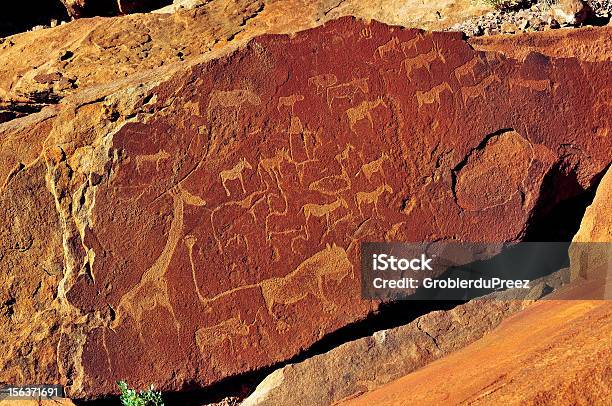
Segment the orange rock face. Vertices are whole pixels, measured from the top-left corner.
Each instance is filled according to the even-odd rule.
[[[449,405],[466,404],[484,405],[497,404],[551,404],[560,405],[579,404],[600,405],[609,404],[612,399],[611,395],[609,366],[612,360],[609,338],[612,333],[612,306],[609,301],[545,301],[536,304],[504,321],[496,330],[470,346],[367,394],[341,404],[348,406],[375,405],[387,406],[412,404],[427,405],[445,404]]]
[[[422,32],[344,18],[315,29],[288,36],[263,36],[229,56],[196,65],[153,88],[128,82],[117,87],[115,99],[90,92],[86,103],[60,105],[47,133],[41,117],[28,118],[43,157],[16,171],[3,189],[2,204],[29,224],[36,224],[6,197],[14,187],[46,196],[42,205],[55,207],[47,217],[49,232],[32,240],[43,248],[46,236],[63,260],[63,269],[48,284],[57,283],[57,298],[47,299],[58,326],[50,332],[52,347],[44,349],[36,332],[23,333],[27,342],[38,342],[22,361],[29,366],[44,358],[50,366],[42,372],[33,367],[26,373],[67,384],[73,398],[90,397],[113,392],[116,379],[127,379],[133,386],[173,390],[189,384],[205,385],[291,357],[333,330],[364,317],[376,304],[359,299],[359,245],[361,241],[421,241],[447,239],[517,242],[524,234],[535,207],[557,193],[546,180],[558,172],[574,175],[578,186],[585,189],[609,163],[610,139],[610,63],[548,58],[534,53],[519,61],[491,52],[476,52],[458,34]],[[24,365],[11,361],[0,371],[0,380],[17,378]],[[17,144],[21,130],[8,122],[0,130]],[[138,99],[133,108],[121,110],[121,99]],[[18,292],[16,270],[6,268]],[[16,164],[22,160],[6,153],[5,161]],[[10,251],[11,259],[26,254]],[[27,178],[38,187],[28,190]],[[27,226],[18,235],[27,237]]]

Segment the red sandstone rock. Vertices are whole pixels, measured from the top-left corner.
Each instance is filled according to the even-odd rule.
[[[22,362],[32,366],[39,358],[58,362],[46,371],[28,371],[18,379],[42,376],[67,384],[73,398],[92,397],[114,391],[116,379],[127,379],[133,386],[176,390],[189,383],[205,385],[291,357],[329,332],[363,317],[377,305],[359,299],[359,242],[384,240],[415,241],[446,239],[513,242],[522,238],[534,208],[557,191],[541,189],[553,168],[575,174],[584,188],[610,163],[609,64],[531,54],[521,62],[496,53],[474,51],[458,34],[421,32],[345,18],[294,36],[263,36],[229,56],[197,65],[152,89],[132,80],[116,86],[116,95],[91,89],[86,102],[64,101],[47,134],[38,120],[35,140],[45,140],[43,159],[19,172],[2,192],[2,204],[23,217],[22,224],[37,224],[12,206],[7,194],[36,180],[35,197],[49,189],[55,210],[49,238],[61,238],[61,244],[49,244],[63,254],[64,266],[52,309],[62,325],[53,330],[54,346],[44,352],[34,332],[25,338],[38,344]],[[23,365],[6,361],[0,380],[18,377]],[[9,155],[7,162],[23,162]]]

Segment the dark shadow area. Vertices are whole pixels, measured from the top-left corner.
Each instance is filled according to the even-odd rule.
[[[70,19],[65,8],[60,0],[33,0],[29,1],[15,1],[5,2],[11,4],[3,4],[4,8],[0,16],[0,37],[8,36],[14,34],[30,30],[34,26],[41,25],[48,26],[52,20],[61,21],[69,21]]]
[[[596,16],[589,18],[586,23],[589,25],[601,27],[601,26],[605,26],[609,24],[611,19],[610,18],[610,17],[599,16]]]
[[[578,183],[575,172],[563,170],[562,165],[557,165],[544,177],[539,197],[522,239],[526,242],[545,241],[570,241],[577,232],[586,209],[592,202],[598,185],[606,172],[607,168],[596,176],[586,190]]]

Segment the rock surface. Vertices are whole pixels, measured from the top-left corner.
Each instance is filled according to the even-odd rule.
[[[469,42],[474,48],[484,51],[498,51],[511,58],[522,60],[531,52],[538,52],[551,57],[562,58],[576,58],[586,61],[612,61],[612,27],[603,27],[601,28],[582,28],[570,30],[561,30],[549,32],[541,35],[525,34],[520,34],[512,36],[497,36],[470,38]]]
[[[76,399],[112,393],[120,377],[141,388],[152,384],[163,390],[176,390],[187,384],[205,385],[287,359],[330,332],[363,317],[377,306],[359,298],[358,249],[360,240],[428,240],[517,241],[525,231],[535,207],[557,191],[541,190],[544,180],[560,168],[574,176],[583,189],[609,164],[610,137],[610,63],[529,55],[523,62],[496,53],[474,51],[458,34],[421,32],[345,18],[293,36],[263,36],[229,56],[213,52],[183,69],[165,67],[70,94],[58,104],[0,125],[0,213],[14,221],[0,225],[0,266],[2,270],[2,324],[9,327],[1,334],[0,381],[61,382]],[[39,78],[47,86],[56,76]],[[138,48],[142,37],[132,35]],[[110,59],[121,53],[105,52]]]
[[[404,375],[414,371],[433,361],[458,350],[477,340],[499,325],[502,320],[532,304],[534,299],[539,299],[543,293],[560,286],[564,279],[569,279],[565,269],[535,283],[532,291],[513,290],[492,294],[456,307],[452,310],[431,312],[404,326],[377,332],[373,335],[344,344],[326,353],[315,356],[297,364],[291,364],[270,374],[244,402],[242,406],[292,405],[305,406],[325,406],[370,391]]]
[[[593,11],[586,1],[580,0],[560,0],[551,5],[551,14],[560,24],[577,25],[582,25],[593,15]]]
[[[475,5],[469,0],[448,0],[425,6],[418,0],[403,1],[400,8],[397,1],[377,0],[377,7],[373,8],[370,1],[306,0],[274,1],[254,0],[194,0],[174,4],[160,10],[155,14],[133,15],[113,19],[101,18],[83,19],[51,29],[25,33],[0,41],[0,57],[4,62],[0,67],[0,122],[39,110],[43,105],[57,103],[60,99],[81,89],[109,82],[139,72],[147,71],[162,65],[190,62],[207,53],[240,44],[264,33],[292,33],[320,25],[327,21],[345,15],[354,15],[365,18],[375,18],[388,23],[432,29],[441,29],[465,18],[488,10],[486,6]],[[56,81],[41,82],[36,80],[41,75],[60,75]],[[85,0],[64,0],[73,4],[85,4]],[[438,10],[442,10],[444,17],[438,17]],[[2,118],[4,108],[6,119]]]
[[[612,303],[607,301],[544,300],[502,322],[500,326],[480,340],[463,349],[367,394],[339,404],[348,406],[375,405],[385,406],[413,404],[426,405],[449,405],[468,404],[479,405],[504,404],[607,405],[612,401],[611,373],[612,355],[610,340],[612,333]]]
[[[522,32],[531,32],[555,29],[563,27],[574,27],[591,24],[600,25],[609,19],[612,3],[607,0],[600,1],[562,0],[542,0],[538,1],[527,1],[517,2],[516,7],[495,10],[482,15],[478,15],[451,26],[448,30],[464,32],[467,36],[476,37],[484,35],[511,34]]]
[[[575,236],[570,251],[570,255],[572,274],[573,279],[582,278],[599,284],[602,290],[600,298],[612,300],[612,170],[608,170],[598,186],[596,195],[591,205],[587,208],[578,232]]]

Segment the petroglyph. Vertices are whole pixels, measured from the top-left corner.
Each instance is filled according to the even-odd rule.
[[[461,84],[464,77],[471,76],[473,81],[476,81],[476,75],[474,71],[475,67],[479,64],[482,64],[483,62],[481,58],[476,55],[474,58],[462,65],[454,69],[453,73],[459,83]]]
[[[170,314],[174,322],[177,336],[180,330],[180,325],[170,301],[167,282],[165,275],[182,234],[183,228],[184,203],[180,195],[171,189],[170,194],[173,199],[173,217],[165,246],[153,265],[142,274],[140,281],[122,296],[116,309],[117,317],[113,323],[114,328],[124,322],[126,316],[130,316],[137,326],[141,341],[145,344],[142,334],[143,329],[141,323],[145,312],[160,306],[166,309]]]
[[[389,54],[390,54],[394,52],[400,52],[400,46],[399,48],[400,43],[399,39],[396,37],[394,37],[386,43],[378,47],[375,52],[376,53],[378,54],[380,58],[385,59],[388,53]]]
[[[344,198],[338,197],[334,202],[326,204],[309,203],[305,204],[302,208],[302,213],[303,211],[306,221],[306,225],[311,216],[318,217],[325,217],[328,228],[330,224],[329,220],[330,214],[341,207],[348,209],[348,204]]]
[[[205,206],[207,203],[203,198],[197,195],[195,195],[186,190],[183,186],[179,184],[178,187],[181,199],[187,204],[193,206],[199,206],[197,207]]]
[[[281,166],[283,162],[287,162],[291,161],[287,148],[276,149],[275,155],[273,157],[261,159],[257,167],[257,171],[262,183],[266,183],[262,174],[262,172],[267,174],[276,181],[277,186],[279,182],[279,177],[282,176],[281,170]]]
[[[417,91],[416,96],[419,109],[425,104],[433,104],[435,101],[439,105],[441,101],[440,98],[442,92],[447,91],[452,94],[453,90],[447,82],[438,85],[425,92],[421,91]]]
[[[361,78],[357,79],[354,79],[348,82],[337,85],[327,88],[327,103],[330,110],[331,111],[334,100],[339,99],[348,99],[352,102],[353,97],[359,92],[360,92],[364,95],[370,92],[369,91],[368,78]]]
[[[487,88],[491,85],[496,82],[501,84],[501,80],[497,74],[492,73],[477,84],[472,86],[461,86],[461,92],[464,105],[470,99],[478,98],[479,97],[485,99],[486,97]]]
[[[380,106],[388,107],[386,103],[380,98],[376,99],[378,100],[373,101],[365,100],[361,102],[358,106],[349,108],[346,111],[348,118],[351,131],[355,132],[355,126],[359,121],[367,118],[370,123],[371,128],[374,129],[374,125],[372,116],[371,111]]]
[[[351,188],[351,180],[343,161],[348,161],[350,158],[350,152],[356,148],[350,143],[345,146],[344,150],[337,154],[336,153],[335,159],[339,164],[342,172],[338,175],[331,175],[320,179],[309,184],[309,189],[315,191],[328,195],[334,196]]]
[[[261,289],[269,314],[277,320],[273,309],[275,304],[287,305],[292,304],[304,299],[308,294],[312,294],[323,303],[328,310],[334,310],[335,304],[325,296],[324,285],[325,280],[341,281],[352,272],[353,267],[345,250],[335,244],[331,245],[328,244],[325,249],[315,254],[301,263],[296,269],[286,276],[264,280],[260,284]]]
[[[252,169],[252,167],[249,163],[245,158],[241,158],[237,164],[233,168],[221,171],[219,175],[221,179],[222,184],[226,192],[227,196],[232,195],[226,185],[227,181],[239,179],[241,185],[243,193],[246,193],[242,172],[247,169]]]
[[[514,77],[509,77],[509,85],[511,90],[517,87],[525,88],[531,90],[542,92],[543,91],[551,91],[551,84],[550,80],[546,79],[540,80],[527,79]]]
[[[141,166],[145,163],[155,163],[155,168],[158,173],[160,169],[160,161],[166,159],[171,158],[170,154],[164,150],[161,150],[154,154],[144,155],[140,155],[135,157],[136,165],[136,171],[140,173]]]
[[[322,74],[311,77],[308,80],[308,85],[315,86],[316,90],[315,90],[317,94],[322,94],[325,89],[334,85],[338,82],[337,76],[334,74],[327,73],[329,74]]]
[[[443,55],[435,45],[428,53],[420,54],[412,58],[406,58],[402,63],[406,73],[407,78],[411,80],[411,75],[413,70],[421,68],[425,68],[431,75],[431,64],[438,60],[443,63],[447,63]]]
[[[417,51],[417,43],[425,41],[425,36],[422,32],[417,32],[416,36],[413,38],[409,40],[405,41],[401,43],[401,50],[405,57],[408,57],[410,53],[409,50]]]
[[[393,190],[390,185],[386,184],[382,184],[374,190],[370,192],[357,192],[356,197],[356,202],[360,213],[363,217],[362,206],[364,204],[372,204],[374,207],[374,212],[379,216],[378,207],[378,202],[383,193],[393,193]]]
[[[292,115],[293,113],[295,104],[299,101],[303,101],[305,97],[301,94],[293,94],[289,96],[280,96],[277,105],[277,111],[280,112],[282,107],[289,107]]]
[[[389,157],[384,151],[379,158],[363,165],[359,171],[356,176],[360,173],[363,173],[368,181],[371,181],[372,176],[376,173],[380,173],[384,180],[385,177],[383,165],[385,160],[389,160]]]
[[[200,328],[196,331],[195,336],[197,346],[202,354],[210,354],[212,347],[221,347],[227,352],[227,347],[223,345],[227,341],[229,344],[229,348],[232,352],[237,351],[233,340],[238,337],[246,337],[250,335],[251,328],[257,324],[262,322],[260,314],[260,310],[258,310],[252,323],[247,323],[238,316],[232,317],[212,326]],[[218,366],[214,361],[212,361],[213,365]]]
[[[219,91],[212,91],[207,109],[207,116],[210,121],[213,109],[217,107],[228,108],[237,108],[237,116],[240,112],[241,107],[247,103],[258,107],[261,103],[261,98],[251,90],[245,89],[235,89],[237,90]]]
[[[310,292],[327,307],[333,307],[333,302],[326,298],[323,285],[325,280],[342,281],[345,277],[351,275],[354,279],[353,268],[345,250],[334,243],[330,247],[328,243],[325,248],[305,260],[286,276],[264,279],[258,283],[241,286],[222,292],[211,298],[204,298],[204,302],[209,305],[220,299],[247,289],[260,288],[268,313],[275,319],[279,320],[273,310],[275,304],[289,305],[304,299]],[[208,343],[218,343],[218,341],[210,339]],[[213,326],[208,327],[206,331],[212,331]],[[203,333],[202,338],[209,337]],[[235,321],[229,323],[236,326]]]
[[[371,28],[366,26],[367,27],[365,27],[359,31],[360,38],[365,39],[371,39],[372,37],[372,32]]]
[[[335,159],[338,162],[342,165],[342,162],[350,159],[350,152],[354,150],[356,148],[351,144],[349,143],[345,145],[345,147],[340,153],[336,154]]]

